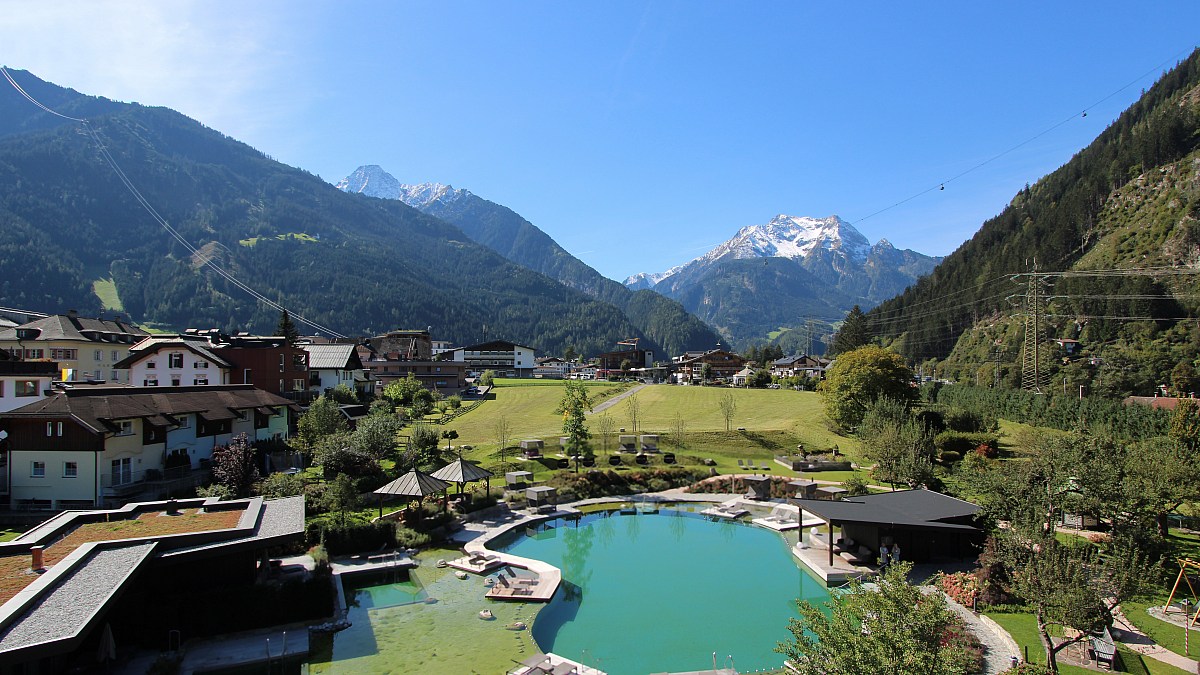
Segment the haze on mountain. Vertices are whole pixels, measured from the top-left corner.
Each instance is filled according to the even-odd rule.
[[[631,288],[649,288],[681,302],[684,307],[740,344],[774,340],[801,327],[808,318],[822,325],[821,334],[828,334],[828,325],[841,319],[853,306],[870,307],[901,292],[919,277],[930,272],[940,259],[908,250],[898,250],[885,239],[872,245],[854,226],[836,216],[819,218],[778,215],[765,224],[744,227],[732,238],[694,260],[661,273],[644,273],[632,276],[624,282]],[[798,335],[794,332],[786,342],[792,343]]]
[[[711,349],[722,340],[721,336],[688,312],[677,302],[650,291],[631,290],[605,277],[559,246],[550,236],[509,208],[477,196],[468,191],[437,183],[404,185],[378,165],[363,165],[336,184],[338,189],[377,198],[399,200],[421,211],[456,225],[472,240],[493,250],[513,262],[546,275],[597,300],[612,304],[624,312],[634,326],[650,340],[645,344],[663,359],[689,350]]]
[[[289,308],[304,330],[300,316],[346,335],[367,335],[398,328],[432,328],[434,335],[461,344],[501,337],[557,354],[569,346],[584,354],[610,350],[617,340],[638,337],[652,343],[618,308],[509,261],[464,234],[460,228],[401,203],[348,194],[306,172],[275,161],[256,150],[169,109],[113,102],[54,85],[23,71],[9,71],[30,95],[63,114],[88,119],[86,126],[38,109],[8,85],[0,92],[0,267],[11,272],[0,277],[0,305],[42,311],[119,311],[152,328],[171,330],[211,326],[229,330],[272,331],[280,314],[204,264],[208,258],[244,284]],[[187,249],[149,215],[105,160],[110,154],[152,207],[198,252]]]

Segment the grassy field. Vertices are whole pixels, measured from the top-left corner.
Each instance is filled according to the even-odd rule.
[[[799,442],[812,452],[835,447],[855,461],[860,455],[858,441],[830,432],[818,394],[807,392],[662,385],[648,385],[636,393],[640,410],[637,433],[659,433],[659,448],[675,452],[682,463],[696,463],[711,457],[720,473],[738,472],[738,459],[770,463],[772,474],[799,475],[770,462],[774,455],[794,452]],[[482,405],[445,426],[459,433],[456,443],[474,447],[467,456],[493,466],[498,447],[495,429],[497,420],[504,417],[510,425],[509,445],[528,438],[544,440],[547,453],[556,453],[563,419],[554,412],[562,396],[562,382],[542,380],[497,380],[497,386]],[[615,449],[621,427],[633,431],[626,398],[603,412],[589,414],[588,426],[593,435],[592,449],[600,456]],[[626,391],[630,385],[599,382],[587,382],[595,406]],[[728,432],[718,404],[727,392],[733,394],[737,407]],[[608,439],[598,437],[598,417],[606,415],[612,420],[614,432]],[[685,439],[679,447],[671,433],[677,414],[684,420]],[[824,472],[813,477],[842,481],[852,472]]]
[[[1036,618],[1030,613],[986,612],[988,616],[1010,633],[1021,649],[1027,652],[1031,663],[1044,664],[1046,661],[1043,648],[1037,632]],[[1150,658],[1145,658],[1121,646],[1121,657],[1127,672],[1154,675],[1183,675],[1186,671]],[[1064,675],[1084,675],[1095,671],[1077,666],[1063,665],[1060,651],[1059,662],[1059,671]],[[1181,629],[1177,629],[1177,633],[1182,633]],[[1052,632],[1057,635],[1059,631]]]

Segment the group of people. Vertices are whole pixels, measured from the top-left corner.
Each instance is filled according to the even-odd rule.
[[[890,545],[886,544],[881,545],[880,550],[880,565],[881,569],[886,568],[889,564],[899,562],[900,560],[900,548],[897,542]]]

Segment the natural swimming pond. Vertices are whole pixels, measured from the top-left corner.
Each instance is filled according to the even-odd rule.
[[[537,651],[553,652],[616,675],[640,675],[712,668],[714,651],[718,666],[732,665],[742,672],[781,666],[782,657],[772,651],[777,642],[789,639],[788,619],[796,615],[795,598],[822,603],[829,595],[823,583],[797,567],[788,549],[797,535],[784,538],[774,531],[735,523],[713,521],[690,513],[663,508],[658,514],[625,514],[608,511],[521,528],[490,544],[491,548],[548,562],[562,569],[564,583],[550,604],[485,601],[483,579],[473,576],[463,580],[426,562],[407,580],[349,581],[346,586],[352,628],[314,642],[310,673],[498,673]],[[510,632],[503,627],[517,620],[532,625],[532,630]],[[486,607],[496,615],[494,621],[480,621],[477,612]]]
[[[600,669],[612,675],[643,675],[654,672],[679,672],[713,668],[714,652],[718,666],[733,666],[742,672],[782,666],[783,656],[772,652],[777,642],[789,639],[788,620],[797,615],[796,598],[821,603],[830,597],[825,584],[799,568],[788,550],[796,535],[786,539],[773,531],[726,521],[715,522],[686,512],[665,509],[656,515],[633,515],[611,510],[570,520],[562,519],[522,531],[508,542],[492,543],[491,548],[548,562],[561,568],[564,582],[554,600],[537,615],[532,634],[541,651],[556,653]]]

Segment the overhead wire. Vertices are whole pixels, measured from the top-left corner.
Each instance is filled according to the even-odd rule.
[[[206,255],[193,245],[166,220],[142,194],[108,150],[95,128],[85,119],[72,117],[53,110],[42,104],[25,91],[13,78],[5,66],[0,66],[0,71],[8,82],[25,98],[43,111],[65,119],[80,123],[95,143],[99,153],[120,181],[144,210],[176,241],[181,245],[204,266],[214,271],[220,276],[255,299],[273,309],[286,312],[296,320],[336,338],[345,338],[346,336],[290,310],[279,303],[267,297],[242,281],[213,261],[212,256]]]
[[[1196,49],[1192,46],[1175,54],[1146,71],[1124,85],[1098,100],[1036,134],[994,155],[947,179],[938,182],[912,195],[851,222],[857,224],[898,207],[931,192],[945,190],[945,186],[974,172],[1048,134],[1074,120],[1086,117],[1088,110],[1097,107],[1173,61],[1177,61],[1181,56]]]

